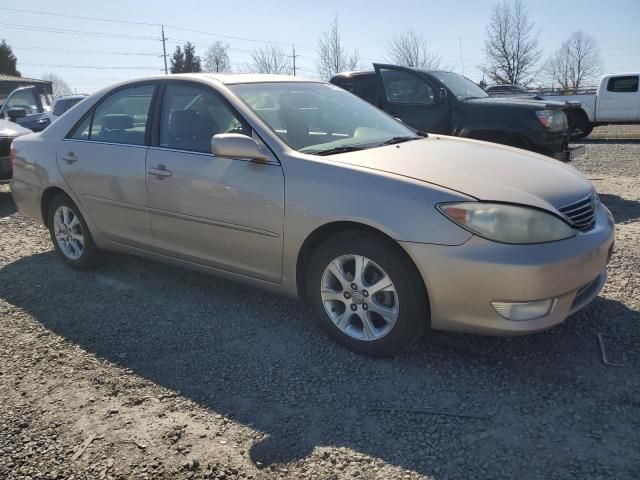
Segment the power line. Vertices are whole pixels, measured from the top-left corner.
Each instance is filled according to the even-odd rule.
[[[99,21],[115,23],[122,23],[138,25],[156,26],[157,28],[162,24],[133,21],[122,20],[116,19],[108,19],[96,17],[74,15],[57,13],[40,11],[20,9],[14,8],[9,8],[3,7],[3,11],[10,11],[24,13],[44,15],[78,19]]]
[[[86,69],[109,70],[151,70],[158,71],[158,67],[135,67],[113,66],[102,66],[80,65],[49,64],[25,63],[21,62],[20,65],[30,66],[34,66],[52,68],[67,68]]]
[[[77,30],[57,28],[18,24],[0,23],[0,25],[15,29],[33,31],[38,31],[52,33],[86,36],[112,38],[118,38],[138,40],[151,40],[158,41],[159,39],[155,37],[146,36],[115,34],[103,32],[92,32]]]
[[[100,51],[78,50],[74,50],[58,49],[39,47],[15,45],[11,45],[12,49],[32,51],[38,51],[58,53],[75,54],[83,54],[94,55],[98,54],[111,55],[134,56],[150,56],[157,57],[158,53],[144,52],[131,52],[109,51]]]

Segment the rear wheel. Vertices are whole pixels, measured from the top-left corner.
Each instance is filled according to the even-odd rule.
[[[377,357],[387,357],[397,354],[424,333],[428,320],[427,296],[422,280],[415,267],[397,245],[385,238],[374,236],[367,232],[350,231],[338,234],[323,243],[312,257],[307,274],[307,297],[316,316],[325,330],[340,343],[353,351]]]
[[[94,243],[85,221],[74,202],[67,195],[58,195],[52,201],[49,207],[48,218],[48,224],[52,240],[55,248],[66,263],[75,269],[86,270],[94,268],[97,264],[100,252]]]

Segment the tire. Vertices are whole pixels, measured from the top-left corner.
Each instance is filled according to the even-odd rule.
[[[591,133],[593,129],[593,125],[589,120],[587,114],[582,110],[572,113],[570,121],[571,130],[570,139],[575,140],[581,139],[587,137]]]
[[[364,231],[353,230],[339,233],[331,237],[321,244],[312,255],[306,275],[306,297],[316,318],[331,337],[352,351],[374,357],[389,357],[397,354],[425,333],[429,320],[429,313],[427,293],[422,280],[415,266],[399,246],[389,239]],[[353,273],[358,262],[365,266],[364,275],[355,279]],[[391,286],[369,294],[367,288],[374,289],[381,286],[380,279]]]
[[[100,250],[96,247],[84,218],[75,204],[68,196],[60,194],[53,198],[49,206],[47,222],[54,247],[65,263],[75,269],[82,270],[91,270],[97,266],[100,256]]]

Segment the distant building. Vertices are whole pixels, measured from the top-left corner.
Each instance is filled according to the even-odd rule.
[[[0,102],[8,96],[11,92],[17,88],[27,86],[37,86],[40,94],[47,94],[52,95],[52,82],[43,80],[20,77],[10,75],[0,74]]]

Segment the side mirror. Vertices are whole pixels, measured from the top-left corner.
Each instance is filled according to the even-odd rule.
[[[9,108],[7,112],[8,117],[11,121],[16,122],[17,119],[25,117],[27,114],[26,109],[22,108]]]
[[[447,99],[448,98],[448,94],[447,89],[443,88],[440,88],[439,93],[439,97],[440,103],[444,103]]]
[[[236,134],[229,133],[225,134],[219,134],[212,136],[211,145],[212,152],[216,157],[227,158],[246,159],[258,161],[267,161],[267,156],[261,152],[257,143],[251,137],[241,134]]]

